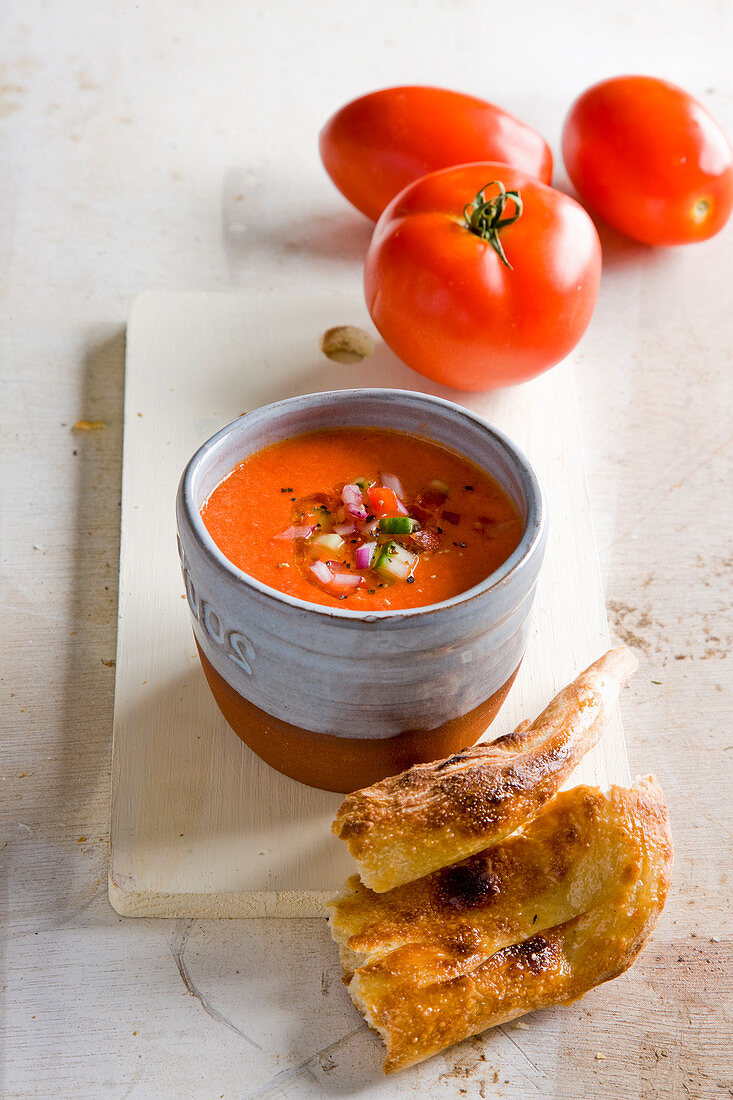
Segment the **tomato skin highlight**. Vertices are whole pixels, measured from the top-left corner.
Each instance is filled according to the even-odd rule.
[[[397,515],[406,511],[394,491],[387,487],[381,486],[372,486],[367,491],[369,499],[374,515],[381,518],[390,515]]]
[[[357,98],[340,109],[327,121],[320,135],[320,155],[325,168],[337,188],[360,211],[376,222],[387,204],[409,183],[437,169],[480,160],[508,162],[549,183],[552,172],[552,153],[546,141],[529,126],[501,108],[476,97],[435,87],[408,86],[384,89]]]
[[[563,127],[562,150],[567,171],[582,200],[616,230],[647,245],[669,246],[708,239],[721,230],[733,209],[733,152],[727,138],[709,112],[682,88],[649,76],[623,76],[607,79],[587,89],[571,106]]]
[[[601,273],[601,247],[594,224],[579,203],[523,172],[503,164],[482,163],[450,168],[424,177],[403,190],[386,209],[376,226],[365,262],[365,298],[373,320],[388,345],[408,366],[434,381],[466,391],[494,389],[526,380],[553,366],[573,349],[589,324],[597,298]],[[501,180],[507,189],[519,189],[524,209],[519,219],[499,232],[511,269],[505,266],[490,244],[468,230],[462,210],[491,180]]]

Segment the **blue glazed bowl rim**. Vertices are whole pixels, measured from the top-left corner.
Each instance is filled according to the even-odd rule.
[[[547,511],[543,490],[535,472],[525,455],[507,435],[477,414],[449,400],[415,391],[387,388],[352,388],[340,390],[323,391],[290,397],[256,408],[225,425],[199,447],[185,466],[178,488],[177,501],[201,550],[212,559],[214,566],[266,599],[328,619],[340,620],[345,624],[405,621],[462,608],[500,586],[504,586],[528,568],[535,557],[543,551],[547,525]],[[527,500],[527,516],[522,537],[516,549],[502,565],[481,582],[448,600],[413,608],[378,611],[360,611],[315,604],[279,591],[249,575],[229,560],[219,548],[206,528],[194,499],[193,482],[200,468],[214,451],[229,437],[246,428],[253,418],[271,414],[275,424],[278,412],[309,405],[322,406],[326,400],[347,403],[356,399],[358,403],[364,400],[407,400],[455,414],[477,426],[497,441],[511,460],[524,488]],[[457,454],[463,454],[461,447],[453,447]]]

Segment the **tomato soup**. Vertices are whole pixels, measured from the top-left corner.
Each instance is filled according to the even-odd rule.
[[[404,609],[438,603],[471,588],[493,573],[516,550],[524,527],[517,508],[497,482],[478,467],[446,447],[406,433],[379,429],[346,428],[308,433],[271,445],[251,455],[218,484],[201,509],[202,520],[222,553],[244,572],[277,590],[315,604],[365,611]]]

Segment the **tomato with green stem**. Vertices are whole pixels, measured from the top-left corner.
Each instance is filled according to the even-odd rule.
[[[601,249],[596,229],[587,213],[575,200],[517,169],[497,162],[463,165],[427,175],[404,189],[388,206],[377,223],[365,263],[365,295],[370,314],[385,341],[406,364],[432,380],[463,390],[488,390],[529,379],[563,359],[579,341],[591,319],[598,293],[601,270]]]
[[[649,245],[674,245],[709,239],[724,226],[733,208],[733,152],[726,136],[706,109],[684,90],[665,81],[647,76],[620,76],[603,81],[587,89],[572,105],[563,127],[562,148],[567,171],[582,200],[607,223],[628,237]]]
[[[432,171],[459,164],[482,160],[508,162],[549,183],[552,171],[552,153],[542,135],[504,109],[482,99],[443,88],[408,86],[383,89],[357,98],[344,106],[325,124],[320,136],[320,153],[325,169],[339,190],[360,211],[376,221],[389,201],[411,182]]]

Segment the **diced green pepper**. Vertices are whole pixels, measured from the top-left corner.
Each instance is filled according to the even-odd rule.
[[[404,535],[409,534],[418,526],[417,522],[408,516],[386,516],[379,519],[379,530],[383,533]]]
[[[405,548],[390,540],[382,549],[373,567],[375,571],[389,581],[404,580],[408,578],[418,559],[418,555],[412,553]]]

